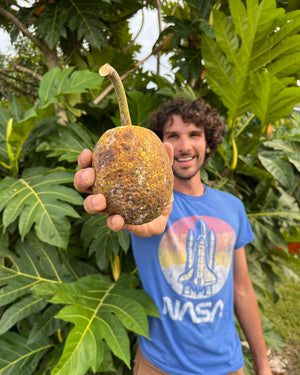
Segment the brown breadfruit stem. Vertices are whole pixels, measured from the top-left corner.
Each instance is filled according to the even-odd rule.
[[[112,66],[107,63],[102,66],[101,66],[99,70],[99,74],[104,77],[108,77],[113,85],[115,91],[118,99],[119,111],[120,111],[121,125],[124,126],[131,125],[131,120],[128,105],[124,87],[120,78],[117,72]]]

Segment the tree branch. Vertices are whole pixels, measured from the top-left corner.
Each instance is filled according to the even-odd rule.
[[[39,75],[41,74],[35,72],[30,69],[29,68],[18,65],[15,65],[14,67],[16,71],[17,71],[27,74],[31,75],[32,77],[40,81],[42,79],[42,75]]]
[[[153,53],[150,53],[147,57],[142,60],[141,60],[135,64],[135,67],[123,74],[120,78],[123,81],[125,79],[141,65],[152,56]],[[106,95],[108,95],[113,88],[113,86],[112,84],[106,88],[93,102],[94,104],[98,104],[99,103],[103,100]]]
[[[134,45],[136,40],[140,34],[143,28],[144,24],[144,10],[143,8],[141,9],[142,13],[142,21],[138,31],[137,32],[135,36],[129,45],[124,48],[123,51],[124,52],[125,52],[133,45]]]
[[[165,40],[160,42],[154,49],[153,47],[153,53],[154,55],[161,51],[161,50],[164,46],[164,45],[168,43],[172,37],[173,37],[174,33],[172,33],[168,35]],[[179,0],[177,0],[176,4],[175,4],[173,9],[171,13],[171,17],[172,16],[174,15],[176,10],[179,5]],[[167,26],[166,26],[163,31],[166,30]]]
[[[76,44],[70,53],[64,60],[64,64],[67,64],[74,54],[78,49],[81,46],[82,40],[81,38]]]
[[[149,0],[146,2],[147,3],[140,6],[140,7],[130,13],[129,13],[115,21],[115,23],[119,23],[118,22],[126,20],[130,18],[140,10],[146,7],[155,1],[156,0]]]
[[[43,76],[26,67],[24,67],[20,65],[16,65],[9,59],[5,55],[1,54],[0,53],[0,57],[8,62],[8,64],[12,66],[12,68],[1,68],[0,71],[5,71],[9,72],[17,71],[30,75],[34,78],[38,80],[41,80]]]
[[[1,7],[0,8],[0,14],[6,18],[19,28],[19,30],[26,36],[45,54],[49,53],[49,49],[40,42],[40,40],[33,35],[22,22],[21,22],[12,14],[6,10]]]
[[[14,73],[17,71],[14,69],[0,69],[0,74],[1,74],[6,77],[17,82],[19,82],[24,85],[29,85],[33,87],[38,88],[38,85],[28,81],[26,81],[20,78],[17,77],[19,76],[12,76],[6,73]]]
[[[160,0],[156,0],[157,8],[157,16],[158,20],[159,34],[160,35],[162,31],[161,13],[161,4]],[[157,52],[157,75],[161,74],[160,73],[160,59],[161,53],[159,52],[161,51]]]
[[[139,61],[136,63],[134,68],[125,73],[121,76],[120,77],[122,81],[128,77],[128,75],[135,71],[135,70],[152,56],[158,53],[163,49],[164,45],[168,43],[169,41],[173,36],[173,34],[169,34],[165,40],[160,42],[153,50],[150,54],[143,59]],[[96,99],[94,99],[93,103],[96,104],[100,103],[113,89],[113,85],[109,85]],[[179,4],[179,0],[178,0],[174,7],[175,8],[171,11],[173,16]],[[153,1],[149,1],[150,4]]]
[[[29,92],[21,88],[16,86],[5,79],[0,75],[0,80],[4,82],[5,84],[9,86],[16,91],[27,96],[30,96],[36,99],[37,97],[36,95]]]

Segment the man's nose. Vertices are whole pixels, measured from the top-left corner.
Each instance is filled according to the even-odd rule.
[[[180,147],[179,147],[181,152],[186,152],[190,150],[191,149],[191,145],[189,139],[185,137],[184,137],[180,139]]]

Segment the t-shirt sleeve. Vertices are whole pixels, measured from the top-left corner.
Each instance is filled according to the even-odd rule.
[[[242,202],[240,200],[239,221],[239,229],[237,235],[235,246],[235,250],[245,246],[251,242],[254,238],[254,236],[249,220]]]

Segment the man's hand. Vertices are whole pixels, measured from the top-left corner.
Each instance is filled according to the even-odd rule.
[[[80,192],[90,193],[91,195],[87,196],[84,202],[84,207],[87,212],[91,214],[96,214],[105,213],[106,203],[105,195],[99,194],[93,194],[92,187],[95,180],[95,170],[91,167],[92,163],[92,153],[90,150],[84,149],[78,158],[78,164],[81,169],[75,174],[74,183],[75,188]],[[119,215],[110,215],[107,219],[107,224],[110,229],[116,232],[122,230],[122,229],[127,230],[140,237],[148,237],[158,235],[162,233],[166,227],[167,221],[172,209],[173,197],[163,212],[159,217],[148,223],[140,225],[133,225],[125,224],[123,218]],[[166,149],[168,153],[171,164],[173,161],[173,147],[168,143],[164,143]]]

